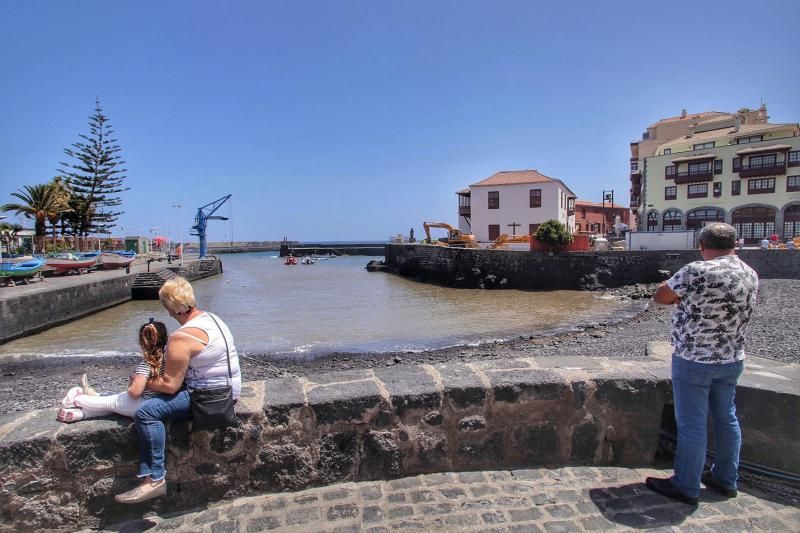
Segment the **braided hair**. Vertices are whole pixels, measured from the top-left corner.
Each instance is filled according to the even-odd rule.
[[[165,324],[159,321],[155,321],[151,318],[149,322],[141,326],[139,332],[139,343],[142,350],[144,360],[151,367],[151,375],[158,375],[164,358],[165,347],[167,343],[168,335]]]

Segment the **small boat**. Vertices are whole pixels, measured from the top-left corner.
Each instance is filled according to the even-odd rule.
[[[47,257],[46,262],[47,266],[55,269],[55,274],[62,274],[74,271],[80,274],[97,264],[97,257],[81,258],[69,253],[63,253],[52,257]]]
[[[97,251],[91,251],[89,252],[85,252],[73,253],[77,258],[82,259],[89,259],[93,258],[98,260],[102,253],[103,252]]]
[[[39,272],[40,272],[45,263],[44,260],[36,258],[29,258],[19,262],[5,261],[0,264],[0,277],[15,278],[30,278],[35,276]]]
[[[103,252],[98,260],[98,264],[104,269],[109,269],[126,268],[133,262],[136,257],[135,252]]]
[[[308,257],[304,257],[301,261],[301,264],[308,265],[313,265],[315,262],[312,258]]]
[[[296,258],[292,256],[288,256],[284,264],[287,265],[295,265],[297,264],[297,260]]]

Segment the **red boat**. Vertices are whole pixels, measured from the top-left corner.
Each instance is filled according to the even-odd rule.
[[[297,259],[291,255],[286,258],[285,265],[296,265],[297,263]]]
[[[62,274],[74,271],[80,274],[85,272],[96,265],[97,261],[97,257],[87,258],[77,258],[71,254],[60,254],[59,256],[46,258],[46,262],[47,266],[55,269],[55,274]]]

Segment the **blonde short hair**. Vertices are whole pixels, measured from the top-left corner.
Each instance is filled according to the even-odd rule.
[[[188,312],[196,306],[195,296],[191,285],[184,277],[176,277],[166,281],[159,291],[159,298],[163,306],[172,314],[184,314]]]

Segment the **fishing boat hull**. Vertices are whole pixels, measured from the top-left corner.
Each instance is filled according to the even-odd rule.
[[[21,262],[6,262],[0,263],[0,277],[19,278],[33,277],[41,270],[44,265],[44,260],[34,258]]]
[[[47,258],[46,261],[47,266],[52,268],[55,270],[54,274],[62,274],[74,271],[79,273],[93,267],[97,264],[97,258],[81,259],[75,259],[59,258],[55,258]]]
[[[104,269],[115,269],[128,267],[135,259],[135,253],[131,258],[131,256],[114,253],[103,253],[100,258],[99,261],[100,266]]]

